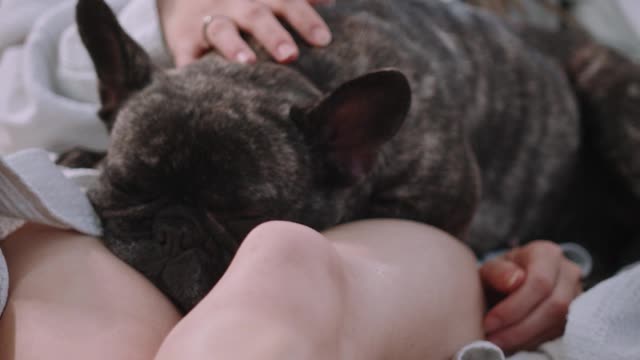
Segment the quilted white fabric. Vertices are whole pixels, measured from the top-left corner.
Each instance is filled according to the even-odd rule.
[[[606,281],[601,283],[578,298],[571,307],[564,339],[566,355],[564,359],[571,360],[640,360],[640,264],[629,269]]]
[[[104,149],[107,144],[107,133],[96,115],[98,99],[96,78],[92,63],[80,39],[74,23],[75,0],[4,0],[0,9],[0,98],[0,152],[5,154],[32,147],[44,148],[51,151],[63,151],[75,146],[82,146],[95,149]],[[149,53],[158,65],[165,66],[171,63],[160,30],[155,0],[106,0],[115,11],[122,25]]]

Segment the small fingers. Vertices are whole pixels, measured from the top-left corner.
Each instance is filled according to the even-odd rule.
[[[570,305],[576,295],[575,284],[580,281],[580,273],[579,268],[569,261],[564,259],[557,283],[550,296],[523,320],[505,329],[489,335],[488,340],[494,343],[507,352],[534,348],[563,334]]]
[[[306,0],[272,1],[269,2],[274,2],[273,7],[277,14],[285,18],[298,32],[309,43],[316,46],[325,46],[329,44],[331,40],[331,34],[328,27],[324,21]]]
[[[559,276],[562,256],[562,251],[557,245],[545,242],[538,242],[532,246],[530,245],[517,251],[513,257],[517,264],[524,268],[526,272],[526,277],[523,284],[511,295],[491,309],[485,318],[484,323],[485,331],[489,334],[518,322],[522,320],[553,292]]]
[[[292,37],[283,27],[276,18],[269,7],[259,2],[252,2],[249,6],[243,7],[241,13],[237,14],[236,18],[240,28],[252,34],[260,43],[264,45],[268,52],[279,62],[289,62],[295,60],[298,55],[298,50]]]
[[[243,63],[252,63],[256,61],[256,55],[242,38],[239,33],[237,27],[231,19],[225,16],[213,16],[206,20],[207,24],[205,30],[206,40],[210,46],[216,48],[222,55],[231,60]]]
[[[518,265],[511,261],[502,258],[498,258],[486,262],[480,269],[480,274],[482,281],[485,286],[504,294],[510,293],[511,292],[520,286],[525,277],[525,273]]]
[[[184,2],[170,1],[159,1],[158,6],[167,44],[171,51],[177,66],[184,66],[196,60],[213,47],[228,59],[244,63],[256,62],[257,55],[247,44],[241,35],[239,30],[249,33],[279,62],[291,62],[299,56],[299,50],[293,38],[276,17],[276,13],[289,23],[312,45],[319,46],[327,45],[331,40],[331,34],[327,25],[310,4],[331,4],[335,1],[327,0],[226,0],[215,1],[202,0],[194,4],[183,5]],[[193,19],[203,15],[211,14],[205,24],[194,22]]]

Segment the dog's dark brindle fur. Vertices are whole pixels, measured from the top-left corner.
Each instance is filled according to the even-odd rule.
[[[539,238],[587,243],[612,266],[621,264],[621,259],[608,257],[604,250],[628,253],[623,246],[637,244],[640,188],[639,67],[580,36],[568,36],[512,27],[486,12],[455,2],[362,0],[340,1],[336,7],[321,12],[335,34],[333,43],[323,50],[302,46],[300,60],[288,66],[271,63],[263,52],[257,65],[234,64],[213,53],[186,68],[163,72],[151,63],[147,54],[123,32],[109,8],[100,0],[80,0],[77,15],[80,34],[96,66],[103,106],[100,114],[111,133],[111,142],[98,185],[89,195],[104,224],[104,243],[116,254],[147,276],[183,310],[191,308],[219,279],[244,236],[253,226],[270,219],[290,220],[321,229],[360,218],[395,217],[430,223],[466,240],[477,252]],[[590,111],[580,121],[577,98]],[[565,63],[576,84],[568,80]]]

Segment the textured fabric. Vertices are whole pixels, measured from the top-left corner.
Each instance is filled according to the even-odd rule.
[[[22,219],[37,223],[58,227],[69,228],[98,237],[101,233],[99,221],[88,199],[77,185],[65,177],[60,169],[51,161],[48,153],[38,149],[31,149],[22,151],[6,157],[0,161],[0,215],[16,219]]]
[[[105,149],[108,135],[96,115],[98,100],[96,78],[91,61],[81,42],[74,24],[75,0],[5,0],[0,7],[0,96],[0,152],[5,154],[32,147],[39,147],[54,151],[63,151],[78,145],[95,149]],[[147,50],[158,65],[163,66],[170,64],[169,56],[165,48],[159,25],[155,0],[107,0],[116,11],[123,27]]]
[[[531,352],[522,352],[509,357],[509,360],[640,360],[640,293],[640,262],[591,289],[576,299],[570,308],[567,325],[564,336],[557,340],[544,344],[535,351]]]
[[[640,264],[612,278],[599,284],[578,298],[571,306],[564,340],[566,360],[640,360]]]

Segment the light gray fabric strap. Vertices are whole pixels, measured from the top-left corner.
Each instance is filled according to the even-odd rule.
[[[85,194],[78,185],[64,175],[61,169],[52,162],[48,152],[40,149],[29,149],[4,157],[0,162],[0,215],[7,218],[20,219],[61,228],[73,229],[94,236],[98,236],[102,233],[99,221],[90,203]]]

